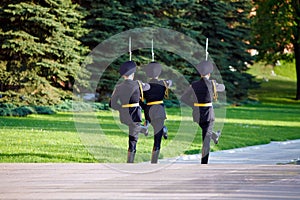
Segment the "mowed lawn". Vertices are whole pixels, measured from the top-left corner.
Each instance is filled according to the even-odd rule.
[[[30,115],[26,117],[0,117],[0,162],[94,162],[113,163],[126,162],[128,142],[127,127],[119,123],[118,113],[110,111],[102,111],[98,112],[76,113],[58,113],[54,115]],[[228,106],[224,108],[216,108],[216,129],[222,129],[222,135],[218,145],[212,144],[212,151],[215,151],[268,143],[272,141],[280,141],[300,139],[300,102],[293,100],[295,93],[295,80],[277,75],[272,77],[269,67],[264,72],[258,71],[251,72],[258,76],[258,80],[262,81],[261,88],[250,91],[251,98],[257,100],[249,104],[240,106]],[[162,146],[160,158],[174,157],[184,154],[195,154],[201,152],[201,132],[197,125],[192,121],[190,108],[168,108],[166,124],[169,130],[169,140],[162,140]],[[136,162],[146,162],[150,160],[153,141],[153,131],[151,127],[149,136],[140,135],[137,148]]]

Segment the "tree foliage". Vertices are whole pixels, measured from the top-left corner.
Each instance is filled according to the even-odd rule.
[[[1,102],[15,102],[21,104],[53,104],[57,103],[62,99],[72,97],[72,86],[75,79],[79,76],[85,76],[89,73],[81,67],[84,57],[88,52],[88,48],[84,47],[78,39],[88,31],[82,27],[84,16],[78,5],[74,4],[69,0],[45,0],[39,1],[19,0],[11,1],[5,0],[0,2],[0,72],[0,90],[2,94]]]
[[[146,1],[142,0],[132,1],[110,1],[90,0],[80,4],[86,7],[90,12],[86,19],[87,22],[86,27],[92,31],[89,34],[83,37],[82,41],[92,49],[109,37],[130,29],[145,27],[159,27],[171,29],[187,35],[197,40],[203,47],[207,38],[209,38],[209,53],[218,67],[222,75],[227,88],[227,94],[230,100],[235,101],[243,101],[247,96],[248,89],[256,86],[252,81],[252,76],[245,73],[247,69],[247,64],[251,64],[252,58],[248,52],[250,36],[250,21],[251,1],[215,1],[211,0],[177,1],[170,0],[164,1],[150,0]],[[167,52],[159,51],[156,55],[156,61],[160,62],[164,65],[172,67],[186,76],[187,80],[191,81],[197,78],[197,73],[195,69],[188,64],[188,62],[175,55]],[[119,77],[117,70],[119,66],[127,58],[123,57],[114,62],[103,77],[107,81],[101,81],[99,85],[100,96],[104,97],[106,93],[110,93]],[[151,61],[151,56],[142,51],[134,52],[135,60],[138,64],[145,64]]]
[[[297,88],[296,99],[299,100],[300,98],[300,0],[257,0],[255,2],[256,14],[253,21],[253,31],[254,37],[253,42],[255,46],[259,53],[257,57],[258,60],[263,60],[269,63],[274,64],[280,59],[289,60],[295,58],[296,62],[297,82]]]
[[[121,63],[128,59],[128,55],[121,56],[114,61],[107,69],[100,80],[89,82],[97,73],[88,65],[89,74],[81,65],[84,61],[84,57],[89,52],[85,45],[91,50],[111,36],[134,28],[153,27],[159,27],[177,31],[197,40],[201,45],[205,47],[205,39],[209,37],[209,53],[221,72],[225,84],[227,88],[227,95],[231,101],[243,101],[247,96],[248,90],[254,86],[251,76],[246,73],[247,67],[252,59],[247,51],[249,48],[251,0],[240,1],[234,0],[215,1],[211,0],[184,0],[180,1],[168,0],[164,1],[152,0],[138,0],[134,1],[116,0],[39,0],[16,0],[12,1],[4,0],[0,2],[0,45],[0,90],[3,97],[0,100],[5,102],[12,101],[22,102],[24,104],[55,104],[61,99],[71,98],[75,79],[76,85],[88,88],[90,83],[97,86],[100,101],[107,99],[119,78],[118,69]],[[198,78],[197,71],[185,60],[176,54],[157,49],[155,59],[164,65],[170,67],[184,75],[189,82]],[[134,58],[138,65],[146,64],[151,61],[151,53],[142,49],[133,52]],[[202,58],[196,56],[200,63]],[[143,78],[141,73],[136,76]]]

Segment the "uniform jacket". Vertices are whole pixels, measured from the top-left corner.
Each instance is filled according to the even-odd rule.
[[[166,88],[171,86],[171,81],[169,80],[165,80],[151,79],[149,82],[150,88],[149,90],[144,92],[144,97],[146,101],[146,102],[143,107],[145,114],[145,118],[150,122],[155,119],[166,119],[166,114],[163,103],[155,105],[146,105],[146,103],[158,101],[162,101],[164,99]]]
[[[126,79],[128,80],[125,80],[121,83],[117,85],[111,97],[110,103],[110,107],[114,109],[119,111],[120,119],[121,123],[123,123],[129,125],[133,123],[134,122],[142,122],[141,110],[141,106],[123,108],[122,105],[138,103],[140,103],[140,99],[141,95],[140,88],[137,80],[132,80]],[[142,89],[144,90],[148,90],[150,86],[148,85],[150,84],[141,83],[142,85]]]
[[[213,122],[215,119],[214,111],[212,106],[202,107],[198,107],[194,106],[194,103],[212,103],[214,99],[213,98],[214,94],[213,83],[211,83],[215,80],[210,80],[206,77],[202,77],[201,79],[192,83],[191,85],[181,97],[181,101],[185,103],[193,108],[193,118],[194,122],[199,123]],[[215,82],[216,84],[216,91],[219,92],[226,90],[223,84],[219,84]]]

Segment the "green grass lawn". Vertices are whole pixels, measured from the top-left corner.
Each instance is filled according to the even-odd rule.
[[[95,160],[83,146],[74,126],[73,117],[72,113],[61,113],[54,115],[30,115],[27,117],[0,117],[0,162],[93,162]]]
[[[127,132],[127,127],[119,123],[116,112],[105,111],[85,113],[60,113],[53,115],[30,115],[26,117],[0,117],[0,162],[103,162],[107,163],[114,162],[126,162],[128,137]],[[236,107],[230,106],[226,107],[226,118],[218,117],[218,108],[216,108],[216,128],[222,128],[222,135],[218,145],[212,144],[212,151],[215,151],[268,143],[272,141],[282,141],[296,139],[300,139],[300,102],[294,101],[296,83],[294,79],[281,72],[274,77],[271,72],[273,68],[256,66],[250,68],[250,73],[257,75],[258,81],[262,82],[261,87],[251,91],[250,96],[258,102]],[[168,117],[166,124],[169,130],[169,140],[162,140],[161,158],[173,157],[185,154],[195,154],[201,152],[201,132],[197,125],[192,121],[190,108],[168,108],[167,113]],[[138,162],[150,161],[153,139],[152,128],[148,137],[141,135],[138,142],[136,160]],[[222,114],[225,108],[220,108]]]

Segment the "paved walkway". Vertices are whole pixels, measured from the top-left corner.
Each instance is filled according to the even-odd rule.
[[[284,164],[297,161],[295,160],[300,160],[300,140],[289,140],[291,141],[279,142],[272,142],[268,144],[262,145],[252,146],[243,148],[239,148],[228,150],[219,151],[210,153],[209,164]],[[160,163],[168,163],[172,162],[177,163],[200,163],[201,157],[200,153],[195,155],[191,155],[181,156],[176,158],[166,159],[160,160]]]
[[[300,157],[300,140],[282,142],[273,142],[269,144],[223,151],[212,152],[208,165],[199,165],[200,155],[181,156],[175,159],[161,159],[159,164],[140,163],[134,164],[70,164],[40,163],[36,164],[8,163],[0,163],[0,199],[8,200],[12,199],[33,200],[54,199],[58,200],[73,199],[123,199],[139,200],[148,199],[166,200],[178,199],[182,200],[187,199],[259,199],[283,199],[300,199],[300,165],[276,165],[280,163],[288,163]]]
[[[166,200],[190,200],[211,199],[230,200],[237,199],[274,200],[278,199],[283,200],[298,200],[300,196],[300,165],[254,165],[220,164],[210,165],[188,164],[176,164],[168,165],[160,164],[156,165],[146,164],[113,164],[109,165],[101,164],[55,164],[51,163],[47,164],[18,164],[0,164],[0,199],[7,200],[15,199],[22,200],[42,200],[51,199],[55,200],[78,199],[86,200],[90,199],[117,200],[115,199],[126,200]],[[148,173],[135,173],[136,170],[143,168]],[[159,170],[155,170],[158,166],[163,167]],[[116,170],[121,168],[125,171]]]

